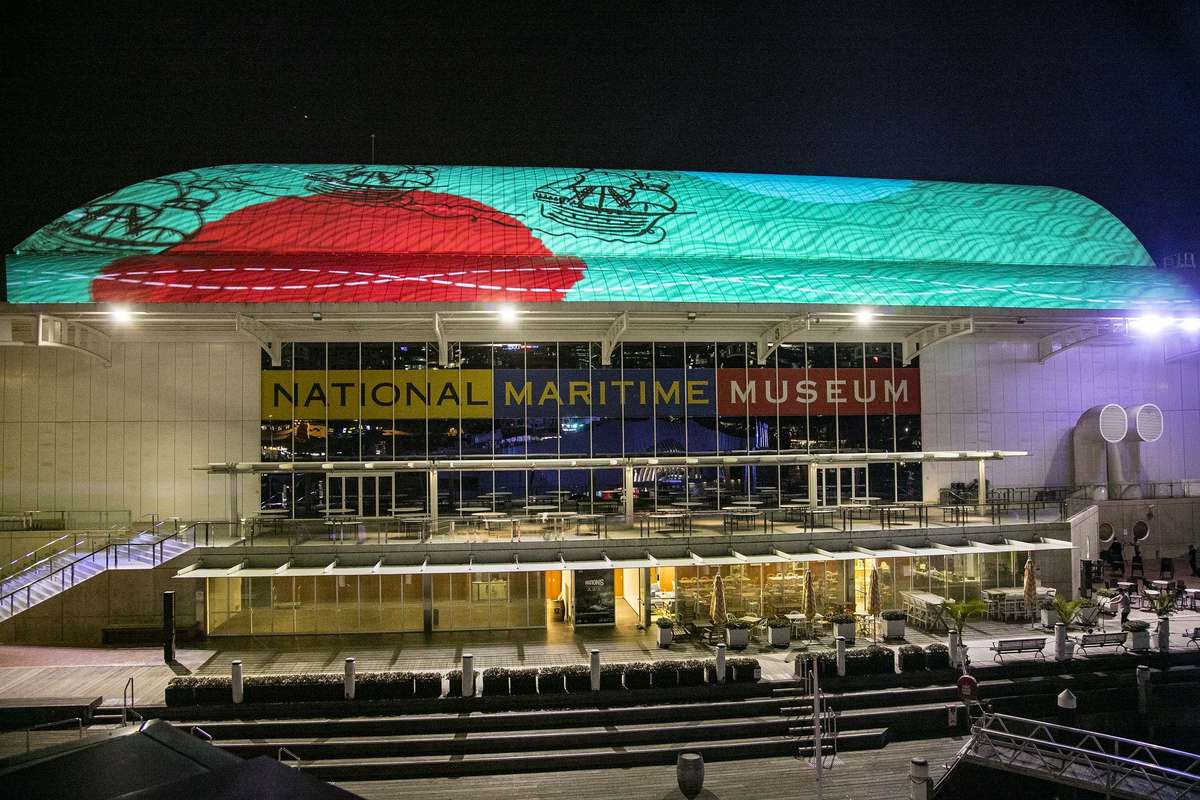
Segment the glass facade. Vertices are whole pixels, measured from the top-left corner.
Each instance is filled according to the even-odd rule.
[[[455,458],[638,456],[770,453],[865,453],[921,450],[918,365],[900,367],[898,342],[804,342],[784,344],[759,367],[752,342],[625,342],[614,350],[611,365],[602,366],[598,344],[575,342],[465,344],[453,347],[454,367],[438,367],[436,342],[295,342],[285,344],[281,366],[273,368],[264,356],[262,372],[262,460],[267,461],[353,461]],[[392,506],[422,504],[426,495],[423,474],[403,471],[385,476],[361,475],[335,479],[314,473],[277,473],[262,477],[262,507],[309,518],[330,507],[369,517],[390,515]],[[454,504],[497,492],[516,500],[558,490],[604,502],[621,486],[620,470],[566,470],[442,472],[439,491]],[[639,498],[693,496],[715,487],[719,491],[763,491],[804,498],[808,490],[806,472],[797,466],[639,470]],[[919,463],[828,471],[822,493],[904,500],[921,498]]]

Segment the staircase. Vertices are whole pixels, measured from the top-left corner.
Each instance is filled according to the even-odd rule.
[[[80,553],[73,547],[58,552],[0,581],[0,623],[105,571],[115,569],[148,569],[164,563],[192,549],[195,544],[195,527],[191,526],[164,534],[159,531],[162,522],[135,534],[124,541],[106,544],[89,553]]]
[[[700,752],[707,762],[797,755],[796,722],[789,715],[794,700],[775,696],[727,701],[708,701],[611,708],[585,708],[547,711],[420,715],[369,718],[194,722],[213,736],[215,745],[243,757],[278,756],[281,747],[299,757],[303,771],[328,781],[371,780],[592,769],[674,764],[679,752]],[[869,749],[884,746],[886,729],[875,727],[844,732],[840,740],[842,749]]]

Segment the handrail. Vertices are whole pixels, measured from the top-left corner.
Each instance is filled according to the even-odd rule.
[[[285,747],[278,747],[277,761],[281,763],[285,763],[283,757],[285,754],[295,761],[295,767],[298,771],[302,769],[302,760],[296,754]]]
[[[189,734],[198,738],[202,738],[210,743],[213,743],[213,736],[199,726],[193,725],[189,730]]]
[[[11,561],[6,565],[2,574],[6,576],[11,574],[15,575],[19,572],[32,568],[45,559],[41,558],[36,559],[27,566],[8,572],[9,568],[21,561],[35,556],[41,551],[54,545],[69,537],[74,537],[78,535],[73,531],[64,534],[57,538],[38,546],[33,550],[28,553],[19,556]],[[67,548],[63,549],[53,554],[51,558],[64,552]]]
[[[122,726],[126,726],[128,719],[130,712],[140,720],[144,720],[144,717],[134,709],[135,696],[134,685],[134,677],[130,675],[123,689],[122,698]]]
[[[79,717],[73,717],[35,725],[25,729],[26,749],[26,753],[31,752],[31,732],[38,730],[46,730],[67,723],[75,723],[78,728],[79,739],[82,739],[83,733],[83,720]]]

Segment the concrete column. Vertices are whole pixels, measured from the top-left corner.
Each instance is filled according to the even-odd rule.
[[[910,785],[910,800],[928,800],[930,788],[930,774],[927,760],[922,758],[915,758],[910,761],[909,773]]]
[[[352,701],[355,697],[355,684],[356,670],[354,657],[348,657],[345,659],[344,680],[344,698]]]
[[[652,607],[651,596],[651,589],[650,568],[641,568],[642,590],[641,589],[642,600],[640,607],[641,624],[644,629],[649,630],[651,625],[651,611]]]
[[[986,461],[983,459],[978,459],[977,466],[978,471],[977,476],[980,489],[978,497],[979,506],[979,512],[982,516],[984,512],[983,505],[987,500],[986,485]]]
[[[463,654],[462,659],[462,697],[470,697],[474,695],[474,675],[473,654]]]
[[[432,633],[434,629],[433,618],[432,585],[432,575],[424,574],[421,577],[421,583],[423,614],[423,632],[427,634]]]
[[[1164,616],[1158,619],[1157,634],[1159,652],[1165,656],[1169,653],[1170,645],[1170,631],[1169,618]]]
[[[817,490],[818,486],[818,467],[816,463],[811,462],[807,465],[808,471],[808,504],[812,507],[816,507],[818,504]]]
[[[1066,624],[1062,622],[1055,623],[1054,632],[1055,640],[1054,645],[1055,661],[1064,661],[1069,659],[1067,652],[1067,635]]]
[[[1149,712],[1150,688],[1150,670],[1149,666],[1143,665],[1137,666],[1136,675],[1138,707],[1138,712],[1143,718],[1147,716]]]
[[[231,664],[231,691],[233,703],[238,704],[243,703],[244,691],[242,660],[234,660]]]
[[[624,514],[626,519],[626,523],[632,525],[634,522],[634,473],[632,465],[623,467],[623,494]]]
[[[431,520],[431,526],[436,528],[438,520],[438,471],[435,469],[430,469],[427,474],[428,483],[427,494],[428,510]]]
[[[846,640],[844,636],[838,636],[836,639],[836,661],[837,673],[839,677],[844,677],[846,673]]]
[[[238,497],[238,484],[237,479],[239,475],[235,472],[228,473],[229,485],[229,497],[230,519],[231,526],[240,526],[240,521]]]
[[[594,648],[590,650],[590,669],[591,691],[600,691],[600,677],[601,673],[600,650]]]
[[[725,683],[726,675],[726,645],[723,643],[718,643],[716,650],[716,659],[715,668],[717,683],[721,684]]]
[[[957,630],[952,629],[948,633],[950,666],[957,669],[961,663],[961,658],[959,634]]]

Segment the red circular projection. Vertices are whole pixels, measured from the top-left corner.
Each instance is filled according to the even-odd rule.
[[[415,191],[280,198],[238,210],[204,226],[185,242],[159,253],[124,258],[109,264],[91,284],[95,301],[177,302],[392,302],[557,301],[582,277],[585,267],[580,259],[556,256],[518,220],[471,199],[445,194]]]

